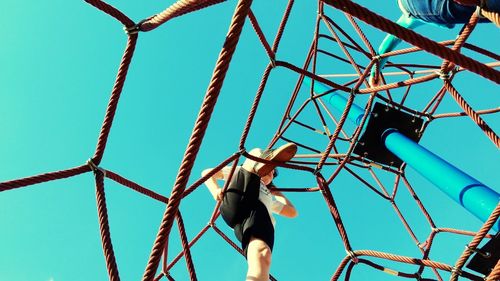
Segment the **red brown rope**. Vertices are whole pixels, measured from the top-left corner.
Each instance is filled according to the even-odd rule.
[[[498,219],[500,215],[500,201],[487,220],[471,241],[466,247],[464,251],[460,257],[455,264],[454,268],[460,270],[476,248],[480,245],[479,244],[485,237],[488,232]],[[456,271],[452,273],[450,281],[454,281],[458,279],[458,275]]]
[[[222,87],[222,83],[226,74],[244,24],[246,17],[250,10],[252,0],[240,0],[236,8],[224,46],[220,54],[209,86],[201,109],[194,128],[175,183],[170,198],[170,203],[167,207],[160,225],[160,228],[150,255],[148,263],[143,276],[143,281],[153,280],[165,243],[168,238],[174,217],[178,209],[182,195],[184,191],[196,157],[198,152],[211,115],[215,106],[219,94]]]
[[[226,0],[179,0],[168,8],[159,14],[152,17],[141,24],[140,23],[139,29],[142,31],[149,31],[154,29],[158,27],[169,20],[182,15],[202,9],[225,1]]]
[[[132,27],[135,23],[128,17],[120,11],[114,7],[100,0],[84,0],[88,3],[100,10],[113,17],[119,21],[125,26],[128,27]]]
[[[183,251],[186,262],[186,263],[190,277],[191,280],[197,280],[196,274],[193,261],[191,255],[190,247],[188,241],[186,232],[181,214],[178,212],[176,217],[177,217],[178,224]]]
[[[91,171],[90,167],[87,165],[83,165],[77,167],[61,171],[52,172],[19,179],[17,179],[0,183],[0,192],[14,189],[32,185],[60,179],[72,177],[77,175]]]
[[[127,74],[134,52],[137,40],[137,33],[129,35],[125,51],[122,58],[115,82],[107,108],[106,112],[99,136],[97,146],[94,155],[92,159],[95,164],[99,165],[102,159],[109,135],[116,111],[118,103],[125,81]]]
[[[481,129],[494,144],[500,149],[500,139],[498,136],[491,128],[472,108],[451,84],[447,81],[445,81],[445,86],[448,91],[459,105],[464,111]]]
[[[96,190],[96,199],[98,214],[98,218],[100,229],[102,245],[107,268],[110,281],[120,281],[118,269],[116,262],[112,244],[110,232],[109,228],[108,215],[106,204],[106,200],[104,188],[104,174],[99,170],[95,170]]]
[[[334,7],[350,14],[375,27],[391,34],[415,46],[417,46],[428,52],[459,65],[496,83],[500,83],[500,72],[477,61],[445,47],[413,31],[406,29],[391,21],[383,17],[372,12],[356,3],[346,0],[322,0],[326,3]]]
[[[359,64],[351,53],[358,53],[366,57],[375,55],[372,46],[352,16],[357,17],[382,30],[393,34],[418,47],[391,52],[383,56],[399,55],[425,50],[445,59],[442,65],[443,72],[449,71],[455,63],[498,83],[500,79],[499,72],[457,52],[463,47],[497,60],[499,55],[465,42],[476,24],[478,18],[474,15],[457,40],[438,43],[402,28],[387,20],[352,2],[344,0],[325,0],[323,1],[346,12],[349,21],[368,50],[364,49],[337,24],[325,16],[341,34],[347,37],[350,43],[342,42],[333,29],[328,25],[334,36],[330,38],[319,33],[319,16],[317,20],[313,44],[302,68],[284,61],[274,61],[278,47],[290,14],[294,1],[289,1],[271,47],[250,7],[252,1],[240,0],[235,10],[226,40],[221,52],[175,182],[170,199],[108,170],[97,167],[102,159],[119,100],[136,45],[138,31],[149,31],[176,17],[219,3],[224,0],[180,0],[161,13],[137,24],[116,8],[99,0],[85,0],[90,4],[115,18],[124,25],[129,36],[126,48],[121,61],[99,136],[95,153],[89,164],[69,169],[0,183],[0,192],[44,182],[75,176],[93,170],[96,182],[96,198],[103,251],[110,280],[120,280],[111,241],[104,188],[104,176],[137,192],[163,203],[168,203],[142,280],[174,279],[168,270],[184,255],[191,281],[197,278],[190,248],[211,228],[241,254],[241,249],[214,224],[219,215],[217,204],[208,224],[189,243],[183,220],[179,213],[179,207],[182,199],[190,194],[215,172],[210,173],[199,179],[186,190],[186,185],[214,108],[245,21],[248,15],[258,37],[271,60],[264,72],[240,140],[240,150],[217,166],[216,170],[233,162],[235,167],[240,156],[254,159],[244,150],[247,137],[270,74],[275,66],[281,66],[300,74],[299,78],[278,131],[272,141],[273,146],[278,139],[287,140],[282,134],[293,124],[302,124],[296,119],[308,103],[313,104],[327,132],[326,122],[316,103],[321,95],[312,95],[296,113],[291,114],[304,75],[338,90],[350,93],[347,105],[333,134],[323,134],[330,138],[327,147],[318,156],[319,162],[294,162],[281,165],[287,168],[315,173],[318,188],[287,188],[278,190],[293,192],[321,192],[335,223],[348,255],[340,264],[332,279],[337,281],[347,265],[346,280],[350,278],[351,272],[357,263],[362,263],[376,269],[407,278],[419,278],[425,267],[432,267],[437,279],[442,280],[436,269],[452,272],[452,280],[456,279],[460,273],[466,278],[477,280],[476,276],[461,270],[471,253],[484,238],[492,238],[487,232],[500,213],[499,204],[479,232],[436,227],[430,215],[404,175],[404,166],[399,170],[381,165],[380,169],[397,175],[391,196],[371,169],[370,162],[362,157],[350,155],[361,131],[357,130],[349,137],[343,130],[347,112],[357,94],[371,94],[365,108],[370,108],[375,97],[404,111],[433,120],[438,118],[468,115],[499,148],[499,138],[479,115],[489,113],[496,113],[499,109],[487,109],[475,112],[448,80],[424,110],[417,111],[403,105],[410,88],[399,105],[394,101],[389,90],[434,80],[440,75],[434,74],[414,78],[407,65],[394,65],[409,75],[408,80],[371,88],[359,89],[373,62],[366,66]],[[343,221],[332,194],[329,185],[341,170],[346,170],[372,191],[389,201],[409,234],[417,244],[422,253],[421,259],[368,250],[353,251]],[[318,48],[318,38],[325,38],[338,43],[347,59],[331,54],[332,58],[348,63],[356,69],[359,79],[343,85],[319,76],[316,72],[317,53],[329,53]],[[445,232],[474,237],[454,267],[430,260],[429,255],[436,234]],[[394,202],[401,176],[411,196],[416,202],[432,229],[426,241],[420,242],[398,206]],[[418,273],[406,273],[386,268],[359,256],[367,256],[405,263],[419,265]],[[175,217],[178,221],[182,250],[167,266],[168,239]],[[444,95],[444,89],[448,90],[465,112],[460,113],[433,115]],[[383,192],[379,191],[346,165],[368,169]],[[332,149],[339,161],[333,164],[339,166],[327,181],[319,171],[332,157]],[[500,262],[494,268],[487,280],[500,280]],[[347,153],[339,153],[336,146],[338,141],[350,142]],[[161,274],[155,276],[162,253],[164,261]],[[388,98],[374,92],[386,90]],[[319,13],[323,16],[323,5],[320,1]],[[312,72],[308,68],[312,59],[313,63]],[[433,66],[421,64],[420,67],[432,68]],[[452,50],[445,47],[454,43]],[[362,123],[366,121],[368,115],[364,115]],[[346,137],[339,137],[341,130]],[[287,117],[291,121],[284,126]],[[433,105],[431,112],[426,111]],[[270,280],[277,280],[271,275]],[[309,149],[307,145],[300,146]],[[316,170],[310,167],[316,165]]]

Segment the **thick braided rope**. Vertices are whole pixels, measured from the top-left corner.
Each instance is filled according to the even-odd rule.
[[[459,51],[463,46],[465,42],[469,37],[477,24],[479,20],[479,17],[477,13],[473,13],[471,17],[469,22],[467,23],[455,42],[451,49],[455,51]],[[441,69],[442,73],[448,73],[454,66],[454,64],[447,60],[445,60],[442,65]]]
[[[275,60],[275,54],[272,50],[271,47],[268,42],[255,16],[251,10],[248,16],[250,20],[251,24],[255,31],[269,58],[273,61]]]
[[[208,230],[211,226],[210,225],[206,225],[193,239],[190,243],[189,241],[188,247],[192,247]],[[163,268],[164,272],[168,272],[181,258],[183,255],[183,251],[181,251],[170,263]]]
[[[355,265],[360,264],[364,264],[388,274],[394,275],[395,276],[418,279],[418,274],[413,274],[397,271],[380,265],[373,262],[369,260],[363,259],[358,259],[358,263],[350,262],[347,270],[346,271],[345,280],[350,280],[350,278],[351,272]]]
[[[236,153],[235,153],[227,159],[212,169],[212,171],[207,174],[196,181],[189,187],[184,191],[183,197],[187,196],[191,193],[197,188],[204,183],[212,176],[218,171],[220,170],[234,160],[240,156]]]
[[[357,250],[352,253],[357,257],[364,256],[370,256],[403,263],[419,265],[424,265],[422,266],[430,267],[447,271],[452,271],[453,268],[449,265],[442,263],[429,260],[420,259],[411,257],[396,255],[377,251],[369,250]],[[351,258],[350,256],[346,256],[341,263],[337,270],[334,274],[331,279],[333,281],[338,279],[342,273],[347,263]]]
[[[249,133],[250,128],[256,113],[261,98],[264,91],[271,71],[274,66],[270,62],[266,68],[261,79],[257,92],[244,128],[240,139],[240,143],[239,148],[243,150],[246,139]],[[275,38],[273,44],[271,51],[273,55],[272,59],[275,59],[275,55],[279,46],[280,41],[285,27],[288,21],[289,15],[293,6],[294,2],[293,0],[290,0],[285,11],[285,13],[281,21]],[[275,64],[275,61],[271,62]]]
[[[461,269],[467,260],[473,252],[472,250],[476,249],[481,241],[482,241],[488,232],[495,223],[500,215],[500,203],[498,203],[496,207],[478,232],[467,246],[462,254],[455,264],[454,268]],[[452,275],[449,281],[454,281],[458,279],[458,275],[455,271]]]
[[[316,178],[318,185],[322,192],[322,194],[330,210],[330,212],[333,218],[339,232],[339,234],[344,244],[344,246],[347,251],[351,251],[352,249],[346,230],[343,224],[342,219],[339,212],[330,190],[328,184],[322,175],[319,172]]]
[[[111,129],[118,103],[125,81],[127,74],[134,52],[138,36],[137,34],[131,34],[128,39],[125,51],[122,57],[120,65],[115,82],[107,108],[102,127],[99,136],[98,141],[94,155],[92,160],[97,166],[102,159],[107,142],[108,137]]]
[[[178,224],[181,241],[183,249],[183,251],[186,262],[187,267],[191,280],[197,280],[196,273],[192,259],[191,255],[190,248],[185,229],[183,220],[181,215],[179,211],[176,216],[177,218]]]
[[[83,165],[81,166],[61,171],[52,172],[19,179],[4,182],[0,183],[0,192],[22,187],[55,180],[66,178],[74,176],[91,171],[90,167],[87,165]]]
[[[196,157],[209,121],[218,97],[232,57],[236,48],[247,15],[250,10],[252,0],[240,0],[235,10],[227,37],[218,59],[214,72],[194,128],[175,183],[170,198],[170,202],[167,207],[165,212],[145,271],[143,277],[143,281],[148,281],[153,279],[165,244],[170,232],[174,217],[177,212],[184,191]]]
[[[151,190],[146,188],[119,175],[111,171],[107,170],[105,170],[105,176],[110,179],[124,186],[132,189],[135,191],[145,195],[156,200],[164,203],[168,203],[168,198]]]
[[[426,82],[439,78],[438,74],[432,73],[434,74],[431,74],[415,78],[413,78],[403,81],[396,82],[379,86],[361,89],[359,90],[359,94],[371,94],[371,93],[383,91],[402,87]]]
[[[498,136],[489,126],[471,107],[451,84],[449,81],[445,81],[445,86],[448,91],[459,105],[467,114],[483,131],[492,142],[500,149],[500,139]]]
[[[497,83],[500,83],[500,72],[477,61],[445,47],[415,32],[402,27],[395,23],[381,16],[374,13],[362,6],[353,2],[346,0],[322,0],[326,3],[334,7],[350,14],[358,18],[379,29],[389,33],[411,44],[419,47],[426,51],[442,58],[448,60],[488,79]]]
[[[124,14],[123,13],[112,6],[100,0],[84,0],[88,3],[100,10],[113,17],[119,21],[125,26],[127,27],[131,27],[135,24],[134,23],[131,19]]]
[[[242,136],[241,136],[240,140],[239,149],[243,149],[252,124],[259,104],[264,90],[268,80],[270,73],[272,69],[272,65],[270,64],[269,63],[265,70],[257,91],[256,95],[252,104],[248,118],[243,130]]]
[[[226,0],[180,0],[175,3],[162,12],[152,17],[144,22],[145,23],[140,24],[139,29],[142,31],[149,31],[154,29],[158,27],[169,20],[182,15],[202,9],[225,1]]]
[[[283,16],[273,43],[272,50],[276,53],[278,50],[279,44],[281,40],[284,30],[288,22],[289,17],[291,12],[291,10],[294,4],[294,0],[289,0],[288,4],[285,10],[285,12]]]
[[[118,281],[120,280],[117,266],[113,249],[109,227],[107,207],[106,206],[106,202],[104,186],[104,174],[99,170],[95,170],[96,190],[96,199],[98,214],[98,218],[101,236],[102,245],[107,268],[110,281]]]
[[[492,271],[486,279],[486,281],[499,281],[500,279],[500,259],[495,266]]]
[[[448,113],[438,114],[431,117],[434,119],[453,117],[458,117],[467,116],[467,113],[463,112],[457,112],[455,113]],[[488,109],[476,111],[476,112],[478,115],[489,114],[500,112],[500,107],[498,108]]]

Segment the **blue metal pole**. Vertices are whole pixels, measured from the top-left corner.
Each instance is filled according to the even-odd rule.
[[[400,133],[395,129],[387,129],[382,136],[383,141],[388,149],[411,167],[471,213],[484,222],[486,221],[500,200],[500,194],[465,173],[430,151],[416,143]],[[492,228],[497,232],[500,228],[500,219],[498,219]]]
[[[347,99],[340,94],[334,91],[328,94],[323,97],[336,109],[340,112],[342,112],[345,110],[347,103]],[[359,125],[364,115],[364,109],[353,103],[348,114],[347,118],[351,121],[357,125]],[[332,89],[327,86],[315,80],[313,90],[316,94],[320,94]],[[304,81],[306,85],[311,86],[312,82],[309,77],[304,77]]]

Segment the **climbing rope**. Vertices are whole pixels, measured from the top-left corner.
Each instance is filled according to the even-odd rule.
[[[141,280],[175,280],[170,271],[183,256],[191,280],[198,280],[191,248],[211,229],[240,254],[244,252],[216,224],[219,214],[217,202],[209,222],[189,241],[179,207],[183,199],[187,197],[215,173],[231,163],[235,167],[242,156],[263,162],[267,161],[246,153],[246,141],[272,71],[281,68],[296,73],[299,77],[276,132],[271,138],[269,148],[279,141],[292,141],[311,154],[299,154],[293,161],[279,165],[289,169],[304,171],[316,179],[318,186],[314,188],[300,188],[278,189],[285,192],[321,192],[347,254],[330,278],[337,281],[343,274],[348,281],[355,267],[363,265],[392,275],[420,280],[425,268],[431,268],[436,279],[442,280],[440,271],[450,272],[453,281],[460,277],[472,280],[483,280],[479,275],[464,270],[463,266],[481,242],[492,237],[487,233],[500,215],[500,203],[478,232],[443,228],[437,226],[407,178],[405,172],[406,165],[394,167],[377,163],[363,155],[354,154],[355,147],[359,142],[364,124],[368,121],[373,103],[383,101],[389,106],[426,119],[420,134],[423,134],[429,123],[439,119],[468,116],[496,146],[500,147],[499,137],[481,116],[500,112],[499,108],[475,110],[452,84],[460,72],[469,71],[500,84],[500,72],[493,68],[500,66],[499,55],[467,42],[478,21],[478,15],[474,14],[458,35],[456,40],[437,42],[402,27],[351,1],[343,0],[325,0],[319,3],[313,41],[302,67],[277,59],[279,46],[295,2],[289,0],[272,43],[264,33],[258,18],[251,9],[252,0],[241,0],[237,3],[224,44],[218,59],[170,196],[161,195],[114,172],[100,167],[121,94],[134,53],[139,33],[153,30],[175,18],[223,2],[223,0],[180,0],[161,12],[136,23],[116,8],[100,0],[85,1],[122,23],[128,39],[111,94],[93,156],[83,165],[65,170],[46,173],[0,183],[0,192],[75,176],[92,171],[95,177],[96,199],[103,252],[110,280],[120,280],[111,238],[106,201],[104,179],[108,178],[149,198],[165,204],[165,211]],[[209,173],[187,186],[195,162],[247,17],[270,61],[264,71],[244,128],[237,151],[219,164]],[[421,253],[422,257],[411,257],[371,250],[356,250],[331,190],[331,184],[342,171],[346,171],[392,207]],[[424,51],[443,59],[441,65],[409,65],[387,64],[399,71],[392,74],[407,76],[405,80],[370,87],[366,79],[381,57],[389,58]],[[440,232],[474,237],[454,266],[432,260],[428,255],[435,238]],[[420,241],[395,200],[400,185],[404,186],[415,201],[431,229],[426,241]],[[357,19],[398,37],[414,46],[395,51],[378,56]],[[432,81],[442,83],[441,87],[424,108],[419,110],[404,104],[412,86]],[[350,81],[332,80],[318,73],[317,66],[320,54],[339,64],[351,66],[354,72]],[[328,139],[326,147],[318,148],[302,139],[291,139],[286,135],[293,125]],[[321,98],[334,91],[344,93],[347,98],[345,108],[339,119],[335,118]],[[368,95],[360,123],[353,131],[346,129],[348,115],[357,97]],[[183,250],[169,262],[167,256],[171,230],[176,219]],[[305,100],[298,94],[306,77],[331,88],[330,93],[315,93],[312,86]],[[326,3],[344,13],[354,32],[347,32],[326,13]],[[435,114],[445,94],[450,94],[464,112]],[[308,105],[313,107],[323,128],[301,122],[300,118]],[[416,272],[403,272],[377,263],[379,259],[415,265]],[[474,51],[497,61],[492,63],[483,63],[462,54],[461,49]],[[392,189],[386,187],[373,170],[374,167],[395,177]],[[371,184],[355,172],[354,168],[367,170],[377,184]],[[342,55],[335,54],[322,47],[324,42],[338,45]],[[499,280],[500,264],[497,264],[486,280]],[[402,101],[396,101],[391,90],[406,88]],[[357,62],[359,56],[370,62],[363,65]],[[336,167],[330,175],[325,169],[329,166]],[[410,70],[415,67],[426,68],[420,72]],[[383,82],[388,73],[380,73]],[[357,43],[355,35],[362,41]],[[270,280],[278,280],[272,275]]]

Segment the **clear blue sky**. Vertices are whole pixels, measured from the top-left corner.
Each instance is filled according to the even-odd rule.
[[[81,165],[93,154],[114,79],[126,42],[126,36],[118,22],[82,1],[52,1],[2,0],[0,4],[0,25],[2,29],[0,50],[0,182]],[[231,1],[176,19],[151,32],[141,33],[101,165],[159,193],[169,196],[196,117],[225,35],[236,2]],[[107,274],[101,246],[95,202],[94,176],[88,174],[0,193],[0,281],[54,281],[107,280]],[[300,212],[296,220],[278,219],[272,274],[280,280],[328,280],[346,254],[326,205],[319,193],[299,194],[289,194]],[[267,59],[247,20],[244,31],[189,182],[195,182],[203,168],[217,165],[237,150],[240,136]],[[354,249],[370,249],[402,255],[420,257],[419,252],[389,204],[381,200],[351,176],[343,173],[332,183],[332,190]],[[145,268],[165,206],[108,180],[105,184],[113,244],[122,280],[139,280]],[[422,139],[421,144],[499,192],[499,151],[470,119],[464,117],[436,121],[431,124]],[[199,280],[243,280],[246,269],[245,261],[213,231],[209,231],[191,250]],[[298,75],[284,69],[278,69],[273,72],[246,146],[266,146],[278,125]],[[477,231],[482,224],[409,168],[408,177],[438,226]],[[277,58],[301,66],[312,39],[317,1],[296,1]],[[475,109],[493,108],[500,103],[499,86],[470,73],[460,73],[455,80],[455,86]],[[203,185],[181,203],[181,207],[189,237],[193,237],[209,220],[215,204]],[[437,261],[453,264],[470,238],[442,233],[435,241],[431,255]],[[273,38],[286,1],[255,1],[253,9],[268,37]],[[401,190],[397,200],[420,240],[424,241],[431,230],[406,190]],[[173,2],[111,1],[135,22],[161,11]],[[498,54],[500,46],[491,39],[498,38],[499,30],[492,25],[480,25],[468,41]],[[284,187],[315,187],[314,177],[304,172],[283,171],[276,183]],[[440,87],[441,81],[413,88],[408,105],[421,108]],[[396,278],[361,265],[355,268],[351,280],[396,280]],[[364,0],[358,2],[392,19],[400,17],[394,1],[382,5]],[[436,40],[453,39],[459,28],[449,31],[430,26],[422,33]],[[324,148],[325,141],[316,135],[292,131],[302,140]],[[367,25],[360,24],[375,47],[384,35]],[[447,95],[438,111],[442,113],[460,111],[455,102]],[[170,258],[181,249],[175,224],[170,239]],[[319,66],[324,73],[343,73],[334,62],[324,60]],[[398,58],[399,62],[440,62],[426,53],[416,58]],[[176,280],[188,280],[183,260],[172,272]],[[496,132],[500,127],[498,114],[483,117]],[[413,272],[414,267],[376,260],[392,268]],[[394,178],[377,171],[386,185],[391,186]],[[219,220],[218,225],[233,239],[232,231]],[[355,101],[363,105],[365,97]],[[342,18],[341,23],[352,34]]]

